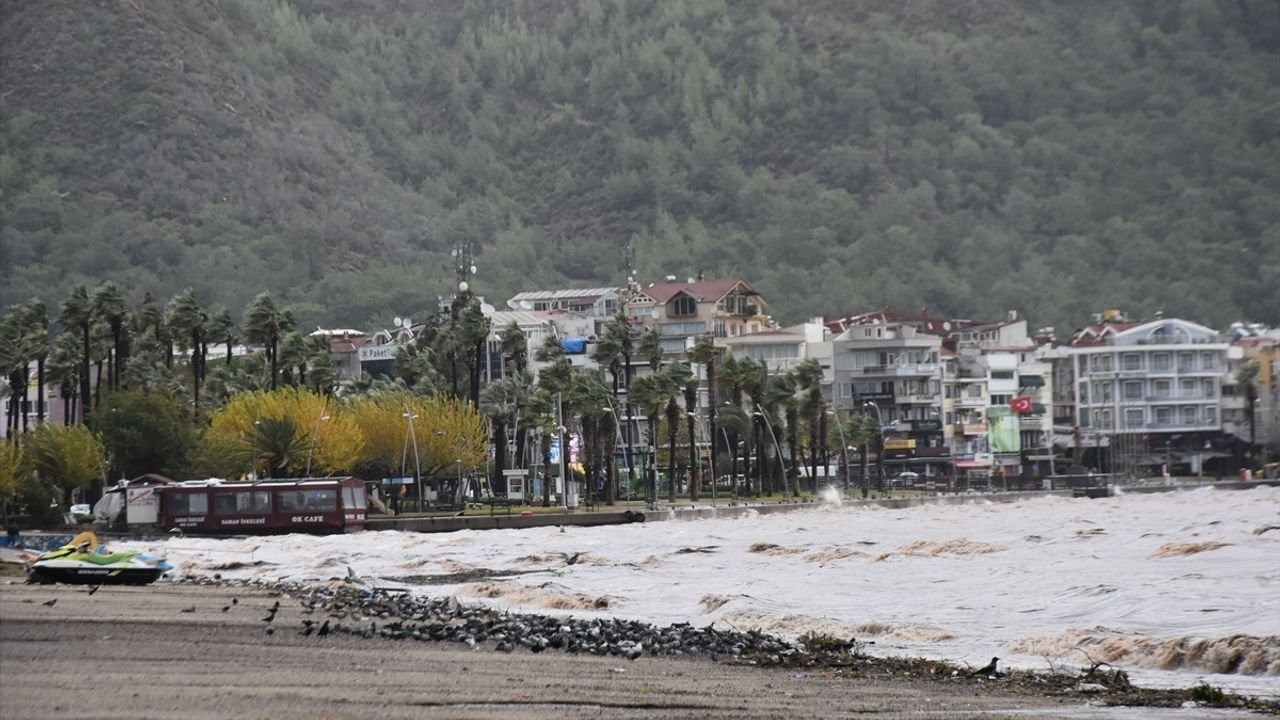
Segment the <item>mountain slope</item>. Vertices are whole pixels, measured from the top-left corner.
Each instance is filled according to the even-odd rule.
[[[0,305],[38,295],[52,302],[76,279],[117,278],[133,290],[167,295],[191,284],[202,301],[238,309],[262,288],[278,293],[307,322],[353,324],[426,311],[451,283],[450,244],[466,238],[478,245],[478,291],[499,298],[520,287],[623,280],[630,242],[640,280],[697,273],[742,275],[767,294],[781,319],[887,304],[983,317],[1017,307],[1042,324],[1075,322],[1104,304],[1179,314],[1219,324],[1241,317],[1280,322],[1280,62],[1280,9],[1263,0],[1114,3],[908,2],[755,3],[554,1],[405,3],[392,0],[334,1],[22,2],[1,1]]]

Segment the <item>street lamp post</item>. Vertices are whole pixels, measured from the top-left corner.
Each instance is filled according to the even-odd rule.
[[[782,456],[780,446],[768,417],[763,411],[759,404],[756,404],[755,415],[760,417],[764,420],[774,444],[779,463],[783,465],[783,474],[784,496],[788,496],[791,494],[785,466],[782,460]]]
[[[716,503],[717,497],[716,484],[717,480],[714,463],[714,444],[713,440],[710,436],[710,428],[703,429],[702,419],[696,412],[688,412],[687,416],[694,421],[697,432],[702,434],[706,439],[709,447],[709,467],[711,478],[711,490],[713,505]],[[696,451],[696,448],[691,448],[691,457],[696,455],[695,463],[700,461],[700,451]]]
[[[621,425],[622,419],[619,415],[616,407],[611,399],[608,399],[609,407],[605,410],[614,417],[615,435],[615,449],[614,453],[616,456],[616,445],[620,440],[623,446],[627,467],[627,502],[628,510],[630,510],[632,498],[633,467],[629,444],[625,440],[621,432]]]
[[[843,427],[843,423],[838,413],[834,410],[829,408],[825,412],[835,418],[841,439],[842,445],[842,462],[844,466],[843,471],[843,492],[847,495],[849,488],[849,477],[848,446]]]
[[[873,408],[876,416],[877,426],[877,467],[878,485],[882,492],[884,487],[884,442],[883,437],[884,427],[880,409],[875,401],[866,401],[863,406]]]
[[[317,443],[317,437],[321,422],[329,420],[330,416],[323,414],[325,406],[324,402],[328,402],[326,397],[322,404],[321,414],[317,419],[311,438],[311,442],[308,451],[307,462],[306,466],[305,477],[310,477],[310,473],[312,457]]]
[[[401,415],[407,420],[406,429],[406,435],[402,450],[402,459],[401,476],[403,480],[407,458],[407,452],[410,438],[412,438],[415,460],[415,470],[418,510],[422,511],[422,489],[419,451],[413,424],[413,420],[417,418],[416,414],[407,411]]]

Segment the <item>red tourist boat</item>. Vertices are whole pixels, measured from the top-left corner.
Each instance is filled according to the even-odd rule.
[[[256,534],[291,532],[349,532],[363,529],[366,524],[366,495],[363,481],[350,477],[264,480],[255,482],[229,482],[217,480],[183,482],[158,488],[162,528],[198,533]]]

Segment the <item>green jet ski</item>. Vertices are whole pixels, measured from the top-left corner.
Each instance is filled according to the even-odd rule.
[[[108,553],[100,546],[96,537],[92,532],[84,532],[74,538],[70,543],[41,555],[28,566],[28,583],[40,584],[57,583],[98,585],[107,584],[140,585],[152,583],[171,568],[169,564],[136,551]]]

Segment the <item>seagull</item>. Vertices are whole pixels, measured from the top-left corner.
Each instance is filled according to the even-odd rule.
[[[46,602],[42,603],[42,605],[49,607],[51,607],[55,605],[57,601],[57,597]]]
[[[318,636],[326,636],[330,631],[330,625],[328,620],[325,620],[318,630],[317,633]]]
[[[998,675],[997,669],[998,657],[993,657],[989,663],[984,667],[971,673],[969,677]]]

